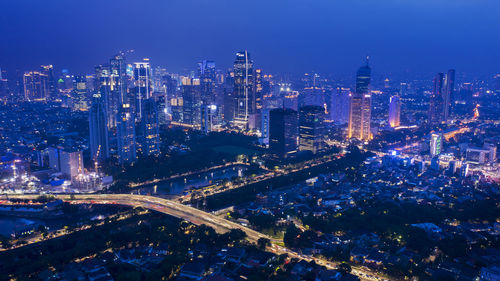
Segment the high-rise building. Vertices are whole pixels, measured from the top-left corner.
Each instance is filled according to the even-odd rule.
[[[216,73],[215,62],[206,60],[204,60],[198,63],[198,76],[200,80],[201,92],[201,98],[204,105],[208,105],[212,104],[215,100]]]
[[[41,68],[41,72],[45,74],[47,77],[47,86],[48,96],[53,99],[57,97],[58,96],[57,81],[56,77],[55,77],[53,65],[42,65]]]
[[[160,143],[159,130],[158,117],[158,113],[156,103],[153,98],[149,98],[142,101],[143,114],[141,119],[142,133],[142,141],[141,146],[143,155],[150,156],[158,156],[160,153],[160,149],[159,147]]]
[[[337,124],[347,124],[349,120],[349,104],[351,92],[350,88],[342,88],[338,88],[333,90],[331,101],[331,106],[329,111],[330,115],[330,119]]]
[[[400,122],[401,104],[400,97],[397,95],[395,95],[390,97],[389,106],[389,111],[388,115],[389,123],[390,127],[396,127],[400,126]]]
[[[84,170],[83,161],[83,156],[82,151],[77,151],[65,149],[61,147],[56,148],[52,147],[48,149],[49,160],[49,164],[51,168],[63,173],[71,179],[75,178],[77,175],[82,174]]]
[[[131,106],[128,104],[123,104],[120,109],[118,114],[117,123],[117,137],[118,159],[120,163],[133,163],[136,159],[136,147],[135,124],[135,118]]]
[[[287,158],[293,156],[297,152],[298,132],[298,120],[297,111],[290,109],[274,109],[270,111],[269,130],[269,138],[270,152],[280,158]]]
[[[110,129],[116,126],[116,118],[117,116],[115,112],[116,110],[116,103],[112,93],[113,85],[113,81],[111,77],[111,70],[109,65],[98,65],[95,69],[96,76],[95,83],[95,93],[97,93],[99,97],[99,102],[101,102],[105,110],[108,129]]]
[[[264,95],[263,76],[262,69],[256,69],[255,72],[255,87],[254,91],[255,95],[255,108],[257,111],[262,109],[263,107],[263,93]]]
[[[270,123],[269,125],[270,119],[270,110],[266,108],[261,110],[261,129],[260,127],[261,133],[261,137],[259,140],[260,143],[264,145],[268,145],[269,143],[269,129]]]
[[[34,71],[24,73],[23,79],[24,89],[24,96],[26,100],[31,101],[44,101],[48,99],[49,95],[48,76],[42,72]]]
[[[234,63],[234,96],[233,94],[234,102],[234,112],[233,124],[243,129],[247,129],[248,125],[249,115],[254,113],[255,109],[255,98],[253,90],[254,81],[253,62],[250,58],[250,54],[246,51],[236,53],[236,59]]]
[[[105,106],[104,98],[97,91],[93,96],[92,103],[91,107],[89,111],[89,124],[91,159],[95,161],[103,160],[109,158],[109,142],[108,127],[107,114]]]
[[[217,106],[215,105],[202,105],[201,116],[201,131],[206,134],[207,134],[212,131],[214,123],[215,116],[217,111]]]
[[[150,64],[148,59],[144,59],[143,62],[134,63],[134,71],[133,69],[135,84],[135,92],[136,106],[135,110],[137,119],[142,119],[143,110],[142,106],[144,105],[143,100],[149,99],[152,95],[153,90],[152,85],[152,73]]]
[[[126,68],[125,58],[122,54],[118,54],[111,58],[109,66],[110,86],[110,96],[108,100],[109,104],[109,108],[110,112],[108,114],[112,119],[110,123],[112,127],[115,127],[118,120],[117,120],[119,112],[123,105],[127,104],[129,105],[134,103],[133,98],[129,96],[127,83],[128,79]]]
[[[199,125],[201,121],[201,114],[202,102],[201,98],[200,85],[195,85],[189,84],[191,85],[182,85],[181,87],[183,104],[182,108],[183,112],[182,117],[183,117],[182,122],[186,124],[193,125]]]
[[[455,70],[449,70],[447,74],[439,73],[435,77],[433,83],[433,90],[430,97],[429,104],[429,122],[431,125],[444,124],[448,123],[451,103],[451,97],[453,96],[454,88],[455,74]]]
[[[324,148],[324,136],[325,132],[324,123],[325,112],[323,107],[311,105],[312,106],[305,106],[300,108],[299,113],[299,151],[310,151],[314,154],[321,152]]]
[[[443,134],[439,133],[433,133],[432,135],[431,133],[430,144],[430,155],[433,157],[438,155],[442,153],[443,138]]]
[[[79,75],[75,76],[75,85],[73,93],[73,109],[79,111],[88,111],[89,107],[88,92],[87,87],[86,78],[87,77]]]
[[[500,93],[500,74],[498,74],[494,76],[495,90],[498,93]]]
[[[349,111],[348,138],[356,138],[360,140],[367,140],[371,139],[370,125],[371,119],[371,94],[369,89],[371,78],[371,69],[368,64],[358,69],[356,79],[356,91],[351,95]]]

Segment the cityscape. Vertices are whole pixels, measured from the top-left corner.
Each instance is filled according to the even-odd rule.
[[[500,281],[500,163],[497,151],[500,147],[500,40],[488,30],[498,30],[500,5],[492,0],[464,1],[366,1],[366,7],[360,7],[360,1],[331,3],[321,0],[306,7],[301,0],[292,0],[276,15],[279,4],[258,0],[250,5],[218,0],[211,4],[196,0],[181,4],[167,1],[93,1],[79,5],[58,1],[42,5],[33,0],[0,4],[6,11],[0,19],[0,32],[5,35],[0,53],[0,280],[137,281],[151,280],[202,281],[286,280],[337,281],[365,280]],[[448,50],[434,53],[433,44],[401,47],[414,41],[392,33],[395,25],[416,38],[423,36]],[[314,40],[309,38],[337,28],[361,32],[355,39],[338,30],[338,40],[347,46],[336,47],[325,34]],[[484,45],[470,46],[465,26],[484,38]],[[436,23],[459,25],[445,35],[430,32]],[[296,32],[289,47],[277,55],[290,28]],[[372,15],[396,13],[393,19],[384,18],[369,28]],[[61,34],[46,30],[45,26],[61,26]],[[346,17],[354,19],[352,26],[338,23]],[[105,28],[96,23],[104,18],[112,22]],[[429,25],[411,20],[428,16]],[[391,44],[401,49],[390,58]],[[68,28],[79,34],[77,39],[65,32]],[[447,7],[445,14],[427,11]],[[148,46],[163,45],[161,51]],[[331,49],[331,54],[322,53],[323,48]]]

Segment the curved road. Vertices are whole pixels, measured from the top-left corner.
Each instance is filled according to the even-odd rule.
[[[83,203],[108,204],[113,204],[124,205],[134,207],[141,207],[147,209],[153,210],[185,220],[198,225],[204,224],[213,228],[219,233],[224,233],[234,229],[239,229],[245,232],[249,241],[256,243],[259,238],[266,238],[274,242],[282,242],[249,228],[225,219],[189,206],[170,200],[152,196],[129,194],[77,194],[73,195],[53,195],[55,198],[67,201],[77,201]],[[271,244],[273,245],[267,249],[276,254],[287,254],[292,257],[309,261],[313,260],[318,264],[322,265],[330,269],[335,269],[338,263],[303,255],[276,244]],[[364,280],[375,280],[380,281],[389,279],[381,277],[376,273],[367,269],[361,268],[353,268],[352,273]],[[0,195],[0,198],[11,199],[35,199],[40,195]]]

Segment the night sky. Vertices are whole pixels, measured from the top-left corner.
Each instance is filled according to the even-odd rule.
[[[236,51],[248,49],[257,66],[273,73],[302,73],[310,70],[325,73],[353,73],[367,54],[371,56],[374,69],[387,73],[432,73],[453,68],[471,74],[488,75],[500,72],[500,0],[210,0],[90,0],[80,1],[58,0],[2,0],[0,6],[0,67],[8,70],[19,69],[37,69],[40,64],[54,64],[58,69],[67,68],[73,73],[91,73],[94,65],[105,62],[119,50],[135,49],[135,58],[150,57],[153,64],[165,66],[168,70],[182,72],[195,68],[196,62],[201,59],[214,59],[220,69],[231,67]]]

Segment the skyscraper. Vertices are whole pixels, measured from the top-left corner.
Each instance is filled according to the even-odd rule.
[[[325,112],[323,107],[311,105],[312,106],[305,106],[300,108],[299,113],[299,151],[310,151],[314,154],[318,153],[324,149],[324,136],[325,132],[324,123]]]
[[[356,138],[360,140],[367,140],[371,139],[370,125],[371,119],[371,94],[369,90],[369,87],[371,79],[371,68],[369,67],[368,60],[366,65],[359,68],[356,78],[356,90],[352,95],[350,100],[348,134],[348,138]]]
[[[26,100],[31,101],[43,101],[47,100],[49,96],[48,76],[42,72],[34,71],[24,73],[23,79],[24,89],[24,96]]]
[[[103,160],[109,158],[109,142],[108,127],[107,114],[105,106],[104,98],[97,92],[93,95],[92,104],[89,113],[89,124],[91,159],[95,161]]]
[[[430,155],[433,157],[438,155],[441,154],[442,150],[443,140],[443,134],[439,133],[433,133],[432,135],[431,133],[430,144]]]
[[[237,126],[243,129],[247,129],[248,125],[249,115],[254,113],[255,109],[255,98],[253,90],[254,81],[253,66],[253,62],[250,58],[250,54],[246,51],[236,53],[236,59],[234,63],[234,114],[233,123]]]
[[[331,105],[329,113],[330,113],[330,119],[337,124],[347,124],[349,120],[349,112],[350,92],[351,92],[349,88],[342,88],[333,89],[333,93],[331,99]]]
[[[204,60],[198,63],[198,76],[200,79],[201,93],[201,97],[203,104],[207,105],[212,104],[215,100],[215,95],[216,73],[215,62],[206,60]]]
[[[41,68],[42,73],[44,73],[47,77],[47,86],[48,96],[53,99],[57,97],[58,95],[57,83],[54,71],[53,65],[42,65]]]
[[[117,138],[118,158],[120,163],[130,163],[135,161],[136,157],[136,148],[135,125],[135,118],[131,106],[128,104],[123,104],[120,109],[118,114],[117,123]]]
[[[280,158],[287,158],[293,156],[297,152],[298,130],[298,122],[297,111],[290,109],[274,109],[270,111],[269,131],[270,130],[269,136],[270,152]]]
[[[395,95],[390,97],[389,106],[389,111],[388,115],[389,123],[390,127],[396,127],[400,126],[400,119],[401,103],[399,95]]]
[[[444,124],[448,123],[451,103],[451,97],[453,96],[454,88],[455,74],[455,70],[449,70],[447,74],[439,73],[435,76],[433,83],[433,90],[430,97],[429,104],[429,115],[428,120],[431,125]]]
[[[158,113],[156,103],[152,97],[142,101],[143,114],[141,119],[142,133],[142,141],[141,145],[142,149],[142,153],[147,156],[157,156],[160,154],[160,150],[159,146],[160,142],[159,134]]]
[[[148,59],[144,59],[144,62],[138,62],[134,63],[134,72],[135,88],[136,107],[135,109],[137,119],[142,119],[143,109],[143,100],[149,99],[152,95],[152,76],[151,67]]]

